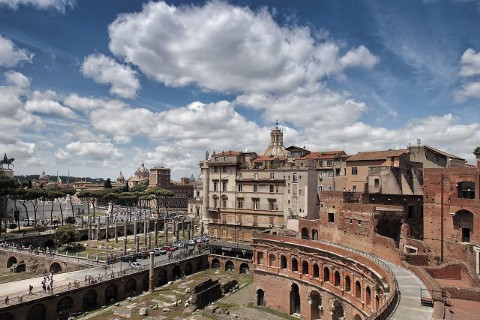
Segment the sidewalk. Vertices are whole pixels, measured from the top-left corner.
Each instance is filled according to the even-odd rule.
[[[418,320],[430,320],[433,313],[433,308],[431,307],[421,305],[421,288],[426,288],[424,284],[410,271],[402,267],[389,262],[385,260],[382,260],[393,272],[397,280],[400,293],[400,300],[397,307],[388,319],[397,320],[413,319]]]

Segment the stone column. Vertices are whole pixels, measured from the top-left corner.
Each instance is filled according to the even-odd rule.
[[[126,255],[127,253],[127,241],[128,241],[126,236],[124,237],[123,248],[123,255]]]
[[[168,224],[165,223],[164,226],[164,231],[165,243],[167,246],[168,242]]]
[[[89,240],[93,240],[92,237],[92,231],[91,216],[88,216],[87,219],[87,225],[88,231],[87,229],[88,238]]]
[[[147,239],[148,223],[145,219],[144,224],[144,244],[147,245]]]
[[[100,217],[98,217],[97,220],[97,224],[96,228],[97,232],[96,237],[97,240],[100,240]]]
[[[110,219],[107,215],[106,222],[106,240],[108,243],[109,239],[109,221]]]
[[[115,242],[118,243],[118,221],[119,220],[115,219],[114,229],[115,235]]]
[[[133,221],[134,229],[134,238],[135,246],[136,248],[136,244],[138,240],[137,237],[137,231],[138,223],[137,225],[137,220],[136,217]]]
[[[152,248],[151,243],[151,235],[149,232],[147,237],[148,239],[148,249],[150,250]]]
[[[153,252],[150,252],[150,258],[149,275],[149,291],[152,292],[154,291],[154,254]]]
[[[188,226],[188,239],[189,241],[192,237],[191,231],[192,227],[192,220],[190,220]]]
[[[126,239],[127,237],[127,231],[128,227],[127,224],[127,220],[125,220],[124,223],[124,235]]]
[[[155,221],[154,230],[154,244],[156,248],[158,245],[158,221]]]
[[[139,252],[139,246],[140,240],[139,242],[139,237],[137,234],[135,237],[135,252]]]
[[[182,218],[182,237],[185,238],[185,218]]]

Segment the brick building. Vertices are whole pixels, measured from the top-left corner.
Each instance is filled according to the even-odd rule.
[[[479,267],[480,251],[480,211],[479,188],[480,151],[478,147],[475,152],[477,159],[477,167],[433,168],[425,169],[424,186],[424,241],[430,248],[432,254],[439,262],[457,260],[465,261],[476,268],[476,272],[480,273]]]

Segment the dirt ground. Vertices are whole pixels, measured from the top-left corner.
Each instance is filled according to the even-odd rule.
[[[210,269],[155,289],[154,293],[144,293],[91,313],[87,315],[80,316],[79,319],[103,320],[121,320],[128,319],[132,320],[177,319],[202,320],[249,319],[276,320],[293,318],[287,315],[281,314],[269,309],[259,308],[254,305],[254,288],[252,275],[241,275],[228,271],[224,272]],[[233,279],[238,281],[240,289],[220,299],[204,309],[193,311],[184,304],[192,294],[187,292],[197,284],[208,279],[217,279],[221,282]],[[148,308],[148,316],[139,315],[140,308]],[[176,301],[178,306],[173,306]]]

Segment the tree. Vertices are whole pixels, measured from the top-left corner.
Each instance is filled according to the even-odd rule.
[[[79,198],[84,200],[87,204],[88,215],[89,213],[90,215],[90,206],[92,206],[93,210],[93,220],[95,220],[95,208],[96,200],[104,196],[104,194],[103,190],[84,190],[86,191],[82,191],[76,196]]]
[[[37,218],[38,204],[39,206],[38,200],[41,199],[45,198],[47,196],[47,192],[45,189],[41,188],[32,188],[26,190],[25,199],[31,202],[34,212],[34,227],[38,226],[37,225]]]
[[[173,197],[174,193],[171,191],[163,188],[157,187],[153,188],[147,189],[146,193],[154,196],[155,202],[156,200],[156,205],[157,213],[159,213],[160,205],[161,207],[162,204],[166,211],[167,217],[168,215],[168,203],[167,199]]]
[[[112,189],[112,185],[111,180],[112,179],[108,178],[104,181],[104,188],[107,189]]]
[[[77,241],[79,237],[79,233],[77,229],[76,229],[74,225],[66,225],[64,226],[58,227],[55,231],[55,237],[57,241],[57,245],[61,245],[66,243],[68,242]]]
[[[72,225],[76,223],[76,219],[73,217],[68,217],[65,219],[65,223],[70,225],[71,223]]]
[[[2,218],[6,219],[6,215],[8,199],[15,191],[17,187],[17,182],[13,179],[9,177],[3,176],[1,176],[0,179],[0,233],[1,235],[2,225]]]

